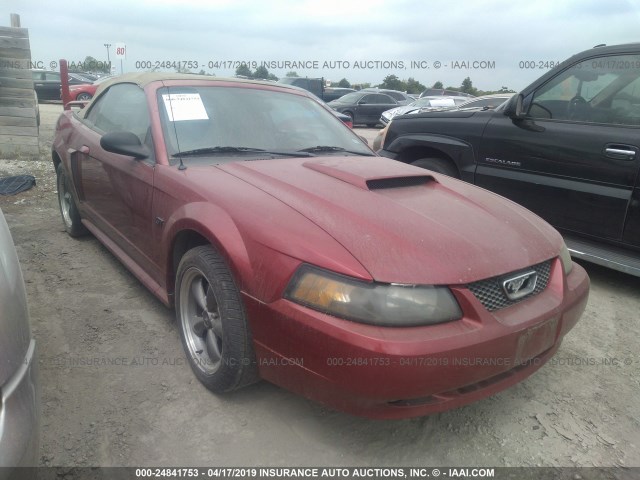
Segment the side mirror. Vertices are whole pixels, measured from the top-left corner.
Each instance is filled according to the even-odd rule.
[[[144,145],[142,145],[138,136],[131,132],[123,131],[108,133],[101,137],[100,144],[104,150],[109,152],[133,157],[138,160],[147,158],[151,155],[149,149]]]
[[[525,118],[526,114],[523,110],[523,102],[524,98],[522,94],[518,94],[518,95],[512,98],[509,102],[505,109],[504,114],[514,119],[520,119]]]

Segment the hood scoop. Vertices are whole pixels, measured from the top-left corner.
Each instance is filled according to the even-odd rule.
[[[358,158],[352,161],[345,158],[336,161],[326,160],[317,160],[306,162],[302,166],[355,186],[364,190],[376,190],[413,187],[436,181],[433,176],[425,174],[422,169],[389,160]]]
[[[409,187],[424,185],[435,179],[431,176],[427,175],[422,175],[418,176],[400,177],[383,178],[367,180],[365,183],[369,190],[387,189]]]

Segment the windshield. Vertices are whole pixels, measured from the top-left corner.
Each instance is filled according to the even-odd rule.
[[[418,107],[429,106],[431,105],[431,101],[435,99],[441,98],[443,97],[438,97],[430,96],[428,97],[423,97],[410,104],[410,106],[414,106]]]
[[[221,156],[234,157],[233,160],[243,160],[250,156],[266,158],[258,152],[289,156],[299,152],[299,156],[310,156],[335,152],[345,154],[372,155],[371,150],[335,116],[317,102],[305,96],[247,87],[198,86],[194,87],[165,87],[158,90],[158,102],[168,155],[173,156]]]

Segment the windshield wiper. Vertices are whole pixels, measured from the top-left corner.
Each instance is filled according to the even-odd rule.
[[[293,156],[297,157],[304,156],[311,156],[309,155],[302,155],[298,152],[267,151],[263,149],[248,147],[222,146],[217,146],[213,147],[207,147],[184,151],[172,155],[172,157],[180,157],[189,156],[206,155],[223,153],[263,153],[286,156]]]
[[[374,156],[370,153],[357,151],[348,150],[344,148],[335,146],[315,146],[299,150],[299,152],[307,152],[311,153],[326,152],[340,152],[349,153],[357,155],[368,156]]]
[[[207,147],[184,151],[176,153],[171,157],[186,156],[192,156],[206,154],[224,153],[247,152],[263,152],[264,150],[255,148],[245,147],[223,146],[216,146],[214,147]]]

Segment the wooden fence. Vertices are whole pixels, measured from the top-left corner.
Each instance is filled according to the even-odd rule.
[[[33,80],[31,72],[31,57],[28,30],[20,27],[18,15],[11,15],[12,27],[0,27],[0,158],[15,158],[19,156],[39,156],[37,113],[37,101],[35,97]]]

